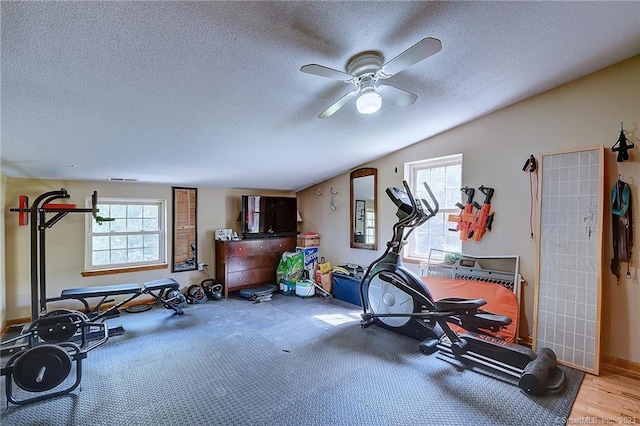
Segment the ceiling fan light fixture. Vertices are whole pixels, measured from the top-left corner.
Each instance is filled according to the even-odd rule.
[[[377,51],[367,51],[356,54],[347,62],[346,72],[315,64],[304,65],[300,68],[301,72],[341,81],[350,84],[355,84],[357,90],[347,93],[323,111],[317,118],[328,118],[349,102],[352,98],[356,98],[356,108],[359,113],[368,115],[373,114],[382,108],[382,95],[393,103],[401,107],[407,107],[416,101],[417,95],[390,85],[378,84],[379,80],[385,80],[413,65],[439,52],[443,48],[440,40],[430,37],[426,37],[389,61],[383,64],[383,55]]]
[[[359,95],[356,101],[356,107],[359,113],[367,115],[372,114],[376,112],[381,109],[382,103],[382,99],[381,95],[374,90],[369,90],[371,91],[366,91]]]

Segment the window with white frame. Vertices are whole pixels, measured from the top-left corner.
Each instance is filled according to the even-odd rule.
[[[166,204],[164,200],[142,199],[119,199],[101,198],[97,206],[100,216],[113,219],[112,221],[96,222],[91,215],[87,215],[87,237],[85,255],[85,270],[92,270],[151,265],[166,263]]]
[[[455,203],[460,203],[462,199],[461,185],[462,181],[462,153],[449,156],[405,163],[405,179],[408,183],[415,197],[431,201],[423,183],[427,182],[439,204],[439,210],[436,216],[430,219],[411,234],[404,253],[405,258],[428,259],[430,250],[433,248],[447,251],[460,252],[462,248],[461,241],[457,232],[449,230],[457,225],[448,221],[449,214],[459,214],[460,210]]]
[[[375,244],[375,212],[372,206],[365,209],[365,244]]]

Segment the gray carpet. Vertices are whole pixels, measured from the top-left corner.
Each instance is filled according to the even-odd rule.
[[[359,307],[338,300],[276,295],[272,301],[257,304],[236,298],[186,307],[184,316],[178,318],[158,306],[144,313],[125,314],[108,322],[113,325],[123,325],[127,331],[90,352],[83,364],[82,389],[60,397],[24,406],[3,406],[0,412],[2,425],[332,425],[457,425],[467,423],[494,425],[538,425],[561,424],[568,415],[584,373],[566,367],[568,385],[560,394],[541,397],[527,396],[514,386],[470,371],[461,370],[433,355],[427,357],[418,351],[416,341],[374,326],[363,330],[359,324]],[[320,314],[336,322],[344,321],[335,326],[319,318]],[[4,376],[1,381],[3,405],[5,400]]]

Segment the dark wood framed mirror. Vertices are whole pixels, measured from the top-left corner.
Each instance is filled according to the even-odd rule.
[[[362,168],[351,172],[350,177],[350,236],[351,248],[355,248],[377,250],[377,169],[373,168]]]
[[[173,241],[172,272],[188,271],[197,269],[197,188],[172,187],[173,193],[173,233],[172,231]]]

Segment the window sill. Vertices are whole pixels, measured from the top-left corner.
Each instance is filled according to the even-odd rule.
[[[164,269],[168,268],[168,264],[164,263],[166,264],[149,265],[130,267],[125,267],[117,268],[86,271],[80,272],[83,277],[99,276],[104,275],[124,273]]]
[[[404,257],[402,258],[402,259],[404,263],[419,264],[426,264],[428,260],[427,258],[406,257]]]

